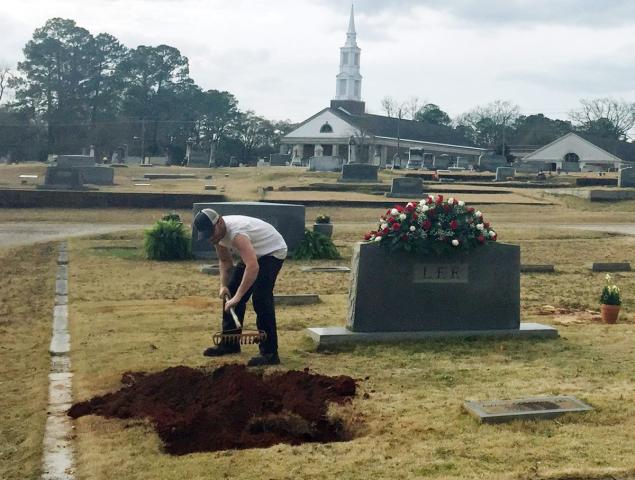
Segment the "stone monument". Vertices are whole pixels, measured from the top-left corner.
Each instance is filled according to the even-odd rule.
[[[373,183],[378,181],[378,171],[379,167],[374,165],[358,163],[351,163],[349,164],[344,164],[342,167],[341,175],[338,181],[343,182],[348,182]]]
[[[423,183],[420,177],[400,177],[398,178],[393,178],[390,192],[386,194],[387,197],[414,198],[418,198],[423,192]]]
[[[618,187],[623,188],[631,188],[635,187],[635,167],[627,167],[619,170],[618,177]]]

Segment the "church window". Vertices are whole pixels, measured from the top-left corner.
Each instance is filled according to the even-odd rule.
[[[331,133],[334,131],[328,122],[326,122],[321,126],[320,131],[320,133]]]
[[[346,95],[346,79],[341,79],[338,81],[338,85],[339,95],[342,96]]]
[[[355,66],[359,66],[360,56],[360,54],[359,53],[355,53],[354,60],[354,64]]]
[[[361,82],[358,80],[356,80],[354,86],[354,96],[356,97],[360,97]]]
[[[580,159],[578,155],[575,153],[567,153],[564,157],[564,161],[567,162],[569,162],[578,163]]]
[[[348,52],[342,52],[342,65],[346,65],[348,64],[348,60],[349,56],[348,57]]]

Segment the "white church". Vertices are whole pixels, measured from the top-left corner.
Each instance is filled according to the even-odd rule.
[[[317,170],[335,170],[344,163],[368,163],[383,167],[394,159],[406,160],[411,149],[417,151],[429,166],[446,168],[459,158],[468,163],[475,164],[485,149],[463,144],[465,140],[457,135],[452,128],[432,124],[366,113],[365,103],[362,99],[361,50],[357,45],[353,6],[352,6],[345,45],[340,48],[340,65],[336,80],[335,98],[331,101],[329,106],[304,121],[295,129],[281,139],[281,153],[291,153],[292,164],[318,166]]]

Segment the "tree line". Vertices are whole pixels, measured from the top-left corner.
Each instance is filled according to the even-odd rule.
[[[168,155],[179,163],[184,157],[187,144],[202,152],[213,150],[218,164],[227,164],[232,157],[245,163],[253,163],[259,157],[277,151],[281,137],[296,126],[289,121],[271,121],[250,111],[240,111],[236,97],[227,91],[204,90],[190,78],[188,59],[177,49],[168,45],[127,47],[107,32],[93,35],[70,19],[53,18],[37,29],[23,50],[24,57],[15,70],[0,64],[0,103],[10,88],[16,97],[0,107],[0,157],[9,154],[13,160],[45,160],[48,154],[78,153],[92,144],[98,157],[108,157],[122,145],[130,155]],[[635,125],[635,104],[607,97],[580,100],[580,108],[570,113],[569,120],[551,119],[542,114],[522,115],[517,104],[500,100],[475,108],[453,119],[436,104],[422,102],[416,97],[400,102],[388,96],[380,102],[385,115],[453,128],[465,144],[489,148],[507,154],[510,145],[542,146],[569,132],[575,132],[616,140],[629,140]]]
[[[519,106],[507,101],[497,100],[486,105],[479,106],[453,119],[436,104],[421,102],[416,96],[401,102],[387,95],[381,102],[382,108],[388,116],[429,123],[454,129],[467,144],[490,148],[500,154],[509,155],[509,146],[539,147],[545,145],[570,132],[574,132],[593,137],[618,141],[631,141],[635,122],[635,104],[609,97],[582,99],[579,108],[569,113],[570,120],[551,119],[543,114],[521,115]]]
[[[0,66],[0,102],[7,88],[13,89],[16,98],[0,108],[0,155],[11,153],[13,160],[34,159],[45,160],[48,154],[63,154],[78,153],[92,144],[98,157],[109,157],[118,148],[123,147],[132,156],[167,154],[178,162],[182,160],[188,143],[195,149],[207,152],[213,147],[218,164],[226,164],[232,156],[247,163],[275,151],[281,137],[294,126],[288,121],[271,121],[250,111],[240,111],[236,97],[227,91],[204,90],[190,78],[188,59],[176,48],[167,45],[126,47],[112,35],[105,33],[93,35],[70,19],[53,18],[37,29],[23,50],[24,60],[18,63],[16,72]]]

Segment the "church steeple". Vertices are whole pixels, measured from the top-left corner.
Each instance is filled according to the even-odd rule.
[[[351,4],[351,10],[345,45],[340,48],[340,64],[339,73],[336,78],[336,93],[335,100],[340,100],[361,102],[361,85],[362,77],[360,73],[360,55],[361,51],[357,45],[354,17],[354,8]]]

